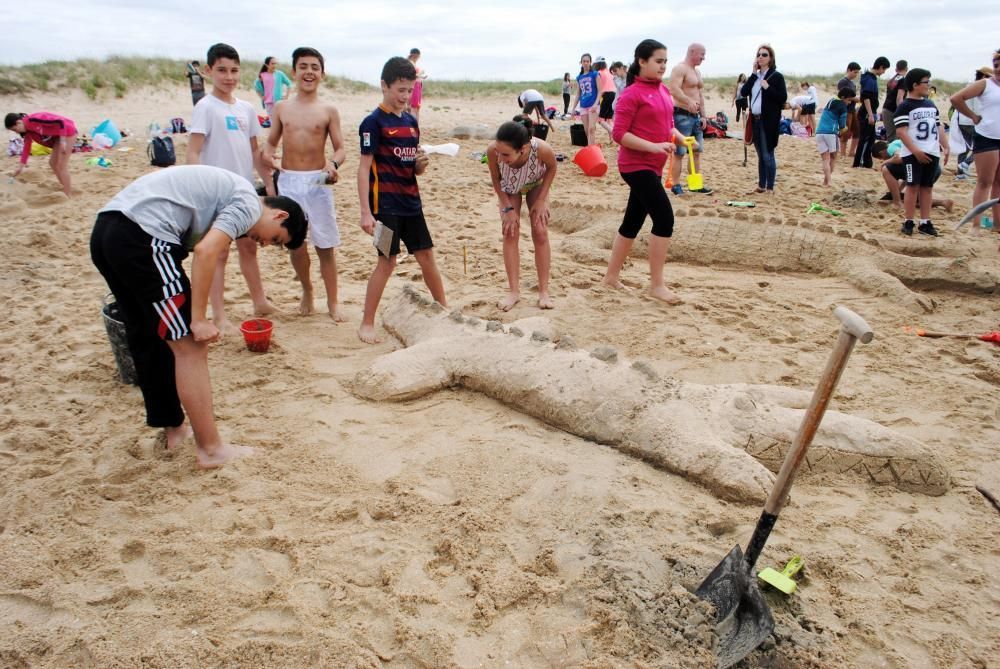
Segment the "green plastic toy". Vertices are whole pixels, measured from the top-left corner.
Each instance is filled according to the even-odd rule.
[[[786,565],[783,570],[779,572],[772,568],[768,567],[762,570],[758,574],[758,578],[786,594],[793,594],[797,588],[797,583],[792,577],[799,572],[803,565],[803,559],[799,556],[794,556]]]
[[[810,213],[817,212],[827,213],[836,216],[843,216],[843,213],[833,209],[820,205],[819,203],[813,202],[808,208],[806,213]]]

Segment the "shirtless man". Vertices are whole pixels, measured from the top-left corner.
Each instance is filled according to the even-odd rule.
[[[340,124],[339,111],[331,104],[319,99],[318,90],[325,75],[323,56],[316,49],[301,47],[293,52],[292,59],[296,96],[276,103],[271,118],[272,127],[263,151],[265,162],[281,172],[277,181],[277,192],[298,202],[308,215],[310,240],[315,247],[326,292],[328,313],[336,323],[345,320],[339,308],[337,289],[336,247],[341,244],[332,191],[324,185],[338,182],[339,168],[346,155]],[[313,288],[310,275],[310,260],[307,247],[304,245],[290,252],[291,263],[302,286],[300,313],[305,316],[313,313]],[[325,155],[325,144],[328,136],[333,148],[333,157],[328,161]],[[284,137],[281,162],[275,160],[275,150]]]
[[[675,103],[674,114],[674,126],[686,137],[695,137],[696,141],[694,159],[696,169],[700,174],[700,156],[703,149],[703,131],[707,123],[703,93],[703,81],[698,66],[705,60],[706,48],[697,42],[688,47],[685,59],[672,69],[668,86]],[[672,193],[679,195],[683,192],[680,182],[681,166],[688,147],[679,144],[671,164]],[[712,189],[705,187],[693,192],[711,194]]]

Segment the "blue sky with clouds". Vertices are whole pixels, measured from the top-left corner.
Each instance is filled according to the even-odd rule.
[[[560,0],[533,4],[381,0],[376,2],[307,0],[285,4],[271,1],[211,2],[124,0],[63,0],[57,11],[46,11],[43,22],[22,4],[4,17],[5,35],[0,48],[0,63],[11,64],[122,54],[204,59],[205,48],[218,40],[233,44],[246,59],[274,55],[287,62],[296,45],[315,46],[326,55],[328,73],[376,83],[384,60],[418,46],[424,54],[421,64],[433,79],[550,80],[575,69],[582,52],[628,62],[636,43],[649,36],[667,44],[672,63],[682,59],[687,45],[694,40],[707,45],[707,58],[701,69],[706,76],[722,76],[748,70],[758,43],[768,42],[776,49],[778,69],[788,74],[841,72],[851,59],[868,67],[879,54],[930,69],[936,78],[968,80],[976,68],[988,64],[992,50],[1000,46],[1000,2],[969,0],[944,10],[941,3],[924,0],[880,3],[869,0],[838,0],[832,3],[774,3],[768,0],[693,2],[598,0]]]

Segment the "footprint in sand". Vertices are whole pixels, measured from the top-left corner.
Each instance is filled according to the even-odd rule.
[[[291,608],[275,608],[273,609],[259,609],[250,613],[236,621],[232,627],[245,638],[262,640],[283,641],[298,641],[301,637],[301,628],[302,624]]]
[[[48,604],[26,596],[12,594],[10,595],[0,595],[0,619],[7,624],[18,623],[35,628],[46,627],[53,630],[58,627],[79,628],[84,624],[79,618],[67,610],[56,608]]]
[[[70,201],[65,194],[60,192],[55,192],[31,197],[25,202],[29,208],[36,209],[52,206]]]
[[[290,557],[282,553],[261,549],[244,549],[236,552],[231,563],[226,569],[233,581],[254,589],[262,589],[275,585],[278,581],[287,577],[291,570],[292,562]]]

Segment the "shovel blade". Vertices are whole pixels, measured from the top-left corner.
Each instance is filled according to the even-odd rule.
[[[773,632],[774,622],[770,610],[759,589],[740,547],[736,545],[715,568],[695,591],[696,596],[713,604],[716,610],[716,631],[720,641],[717,651],[718,669],[725,669],[740,661],[761,644]]]

